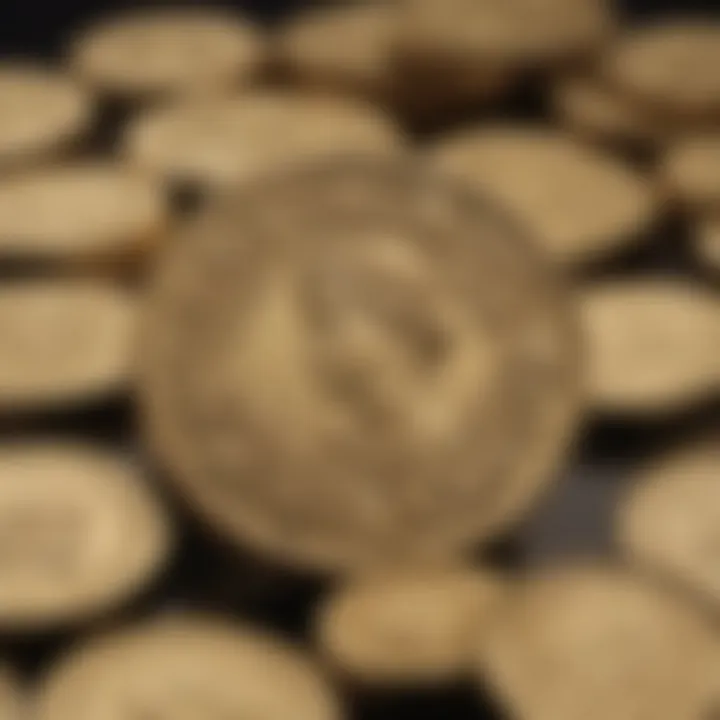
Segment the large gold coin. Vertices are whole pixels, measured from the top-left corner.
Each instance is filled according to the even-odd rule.
[[[253,184],[216,203],[169,253],[155,285],[145,336],[142,393],[149,440],[187,497],[231,536],[289,560],[329,569],[352,568],[367,561],[453,553],[498,531],[522,514],[549,480],[566,449],[575,423],[577,379],[574,321],[553,275],[504,216],[455,186],[402,161],[345,161],[327,162]]]

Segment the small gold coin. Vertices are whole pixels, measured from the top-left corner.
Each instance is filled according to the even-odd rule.
[[[485,626],[492,621],[494,611],[501,597],[501,581],[488,572],[472,568],[432,569],[420,570],[401,569],[372,574],[351,581],[335,592],[321,609],[317,621],[317,641],[329,663],[353,681],[369,685],[421,685],[455,680],[470,669],[474,644]]]
[[[691,210],[701,212],[715,212],[720,216],[720,133],[691,136],[677,143],[668,151],[660,170],[660,182],[669,197]]]
[[[130,461],[105,450],[76,443],[42,440],[0,444],[0,611],[0,627],[6,631],[32,631],[63,623],[77,621],[115,607],[141,589],[167,558],[170,546],[170,525],[163,508],[147,486],[140,472]]]
[[[21,720],[21,703],[20,696],[15,679],[11,672],[4,666],[0,663],[0,720]]]
[[[263,59],[264,48],[259,31],[243,18],[217,9],[199,8],[144,10],[108,19],[92,26],[77,38],[70,50],[70,64],[77,77],[91,87],[109,95],[129,99],[141,99],[199,93],[230,92],[252,79]]]
[[[339,720],[341,713],[333,692],[313,663],[299,651],[258,630],[220,620],[190,616],[155,620],[108,636],[95,638],[60,662],[50,673],[38,692],[34,718],[41,720],[115,720],[127,718],[201,718],[211,720],[229,718],[261,718],[265,720]]]
[[[64,281],[43,280],[6,284],[0,290],[0,411],[6,413],[48,409],[103,398],[124,390],[130,379],[135,328],[136,308],[134,297],[112,286],[90,281]]]
[[[397,13],[395,7],[383,4],[361,4],[319,9],[305,13],[287,23],[279,32],[274,43],[274,55],[279,66],[297,83],[303,86],[386,98],[393,88],[394,78],[391,50],[395,32]]]
[[[645,414],[677,410],[717,392],[720,381],[720,299],[712,292],[686,282],[658,279],[654,280],[612,282],[589,287],[580,293],[579,301],[586,339],[589,403],[598,410]]]
[[[155,279],[144,334],[141,395],[148,441],[178,487],[201,513],[236,541],[291,562],[331,571],[353,570],[374,563],[453,555],[498,532],[521,516],[553,478],[573,436],[578,413],[578,362],[574,318],[562,285],[510,221],[490,205],[405,159],[334,160],[246,184],[211,204],[185,236],[172,243]]]
[[[717,563],[720,547],[720,439],[715,441],[678,451],[655,462],[641,473],[617,513],[617,535],[620,546],[629,557],[638,563],[678,581],[714,604],[720,606],[720,571]]]
[[[580,137],[614,146],[653,147],[662,142],[669,133],[662,120],[614,90],[603,85],[599,79],[585,76],[572,76],[558,81],[552,89],[551,98],[556,116],[566,128]]]
[[[0,66],[0,168],[14,167],[55,158],[58,153],[80,138],[89,128],[93,118],[93,105],[88,95],[72,80],[55,71],[41,66],[9,61],[3,61]]]
[[[656,111],[689,121],[716,120],[720,117],[720,73],[709,71],[720,63],[720,23],[710,17],[703,19],[668,18],[640,27],[621,36],[607,52],[602,62],[602,72],[605,78],[622,93]]]
[[[293,93],[265,91],[239,98],[191,103],[150,111],[129,127],[125,142],[125,152],[131,164],[171,181],[210,189],[229,185],[324,155],[395,153],[403,147],[403,137],[390,118],[379,110],[360,102],[327,97],[305,96]]]
[[[92,263],[96,261],[142,257],[160,239],[168,223],[167,210],[162,186],[154,180],[117,164],[93,162],[77,164],[33,171],[0,182],[0,256],[69,265]]]
[[[641,176],[613,157],[564,135],[542,128],[494,125],[462,132],[442,141],[430,151],[429,160],[437,169],[461,180],[469,187],[501,204],[523,224],[553,260],[566,265],[582,263],[614,253],[636,240],[655,218],[657,209],[649,183]]]
[[[509,593],[503,609],[477,641],[477,667],[480,681],[488,682],[511,717],[526,720],[637,720],[641,718],[674,718],[689,720],[703,717],[711,678],[716,678],[720,648],[711,624],[694,609],[629,573],[609,568],[574,567],[556,569],[521,580],[514,593]]]

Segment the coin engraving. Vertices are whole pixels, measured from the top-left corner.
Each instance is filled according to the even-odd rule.
[[[455,187],[426,177],[397,162],[327,163],[246,189],[232,202],[219,202],[213,210],[214,231],[188,237],[158,279],[145,336],[149,344],[143,375],[146,418],[151,441],[188,495],[235,536],[258,543],[264,549],[323,566],[343,567],[389,551],[401,553],[447,552],[484,537],[520,514],[547,479],[574,422],[576,378],[573,323],[551,273],[506,222]],[[429,196],[427,183],[449,208],[441,226],[424,222],[420,200]],[[280,215],[294,232],[267,228]],[[182,268],[188,262],[195,268],[192,279]]]

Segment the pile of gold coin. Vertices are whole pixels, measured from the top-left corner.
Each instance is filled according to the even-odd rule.
[[[379,720],[386,717],[536,720],[711,720],[720,716],[720,78],[720,17],[672,16],[632,23],[606,0],[399,0],[311,5],[269,27],[231,10],[162,6],[103,17],[76,28],[58,62],[0,60],[0,720]],[[614,497],[602,550],[579,549],[570,533],[560,553],[532,554],[532,528],[568,486],[581,491],[589,467]],[[586,521],[570,503],[561,516],[581,527]],[[588,527],[604,512],[591,503]]]

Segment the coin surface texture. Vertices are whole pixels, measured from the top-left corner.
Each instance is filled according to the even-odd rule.
[[[720,74],[708,71],[720,62],[720,23],[710,18],[696,19],[667,18],[626,33],[607,52],[603,62],[603,73],[610,83],[632,98],[669,115],[689,120],[716,119],[720,116]]]
[[[320,611],[317,624],[317,642],[330,664],[354,681],[370,685],[422,685],[456,680],[470,670],[474,645],[484,626],[492,621],[495,609],[502,596],[500,579],[476,568],[434,569],[421,570],[396,570],[353,580],[332,595]]]
[[[158,238],[168,222],[163,190],[157,182],[118,165],[92,162],[39,170],[0,182],[0,256],[73,263],[107,257],[139,254]]]
[[[715,212],[720,216],[720,133],[691,136],[679,142],[667,153],[660,172],[661,182],[669,196],[691,210]]]
[[[7,442],[0,447],[0,628],[11,631],[40,629],[62,622],[79,620],[115,606],[138,591],[167,558],[170,545],[170,526],[163,508],[147,486],[139,470],[128,460],[103,449],[77,443],[43,440]]]
[[[703,718],[710,677],[718,668],[718,644],[710,624],[690,606],[639,578],[618,569],[576,567],[550,570],[541,575],[523,580],[514,595],[509,594],[504,610],[477,642],[478,676],[492,688],[511,717],[533,720],[636,720],[640,718]]]
[[[321,156],[337,154],[374,154],[395,152],[403,146],[401,132],[382,111],[360,101],[327,97],[305,96],[290,92],[260,91],[243,97],[181,104],[152,110],[129,126],[125,141],[125,153],[131,164],[172,181],[214,189]]]
[[[644,178],[613,157],[560,133],[537,127],[510,126],[487,126],[462,132],[440,142],[430,153],[430,162],[443,172],[451,174],[512,211],[538,239],[542,247],[554,259],[563,264],[581,263],[617,252],[636,239],[655,217],[656,207],[649,185]]]
[[[16,685],[14,678],[8,670],[0,663],[0,720],[21,720],[20,711],[20,700]]]
[[[603,283],[589,287],[580,293],[579,301],[586,340],[588,366],[588,393],[590,403],[597,409],[644,413],[677,409],[703,399],[711,392],[717,391],[720,373],[720,301],[712,292],[680,280],[653,279],[640,281],[631,280]]]
[[[343,91],[366,93],[371,96],[385,96],[393,87],[393,68],[391,50],[395,32],[397,12],[395,7],[382,4],[360,4],[312,10],[294,18],[281,29],[274,43],[274,53],[281,68],[301,85]]]
[[[70,51],[70,64],[77,77],[100,91],[129,99],[225,91],[229,92],[246,83],[254,76],[262,59],[264,50],[259,31],[244,19],[230,13],[208,8],[176,9],[144,10],[105,20],[89,28],[77,38]]]
[[[261,718],[265,720],[339,720],[341,714],[334,694],[312,662],[299,651],[257,630],[215,619],[185,616],[163,618],[108,636],[94,639],[62,661],[49,675],[39,690],[35,717],[39,720],[116,720],[138,717],[169,718]]]
[[[578,403],[574,319],[561,287],[511,223],[470,194],[408,162],[375,159],[324,162],[250,185],[217,202],[168,255],[155,284],[146,325],[142,391],[149,441],[194,504],[233,536],[290,559],[330,569],[348,568],[376,559],[454,552],[493,533],[520,515],[550,478],[573,433]]]
[[[620,546],[631,559],[682,583],[715,605],[720,605],[720,574],[717,562],[717,554],[720,541],[720,441],[715,441],[674,452],[671,456],[661,458],[640,474],[618,511],[617,524],[617,535]]]
[[[123,391],[130,379],[135,330],[136,304],[133,296],[112,286],[90,281],[37,280],[7,284],[0,289],[0,412],[38,410],[97,399]]]
[[[6,61],[0,64],[0,97],[4,98],[0,106],[0,167],[19,165],[48,159],[56,154],[61,148],[75,140],[89,128],[93,114],[92,102],[87,94],[70,79],[53,70],[37,65]]]

